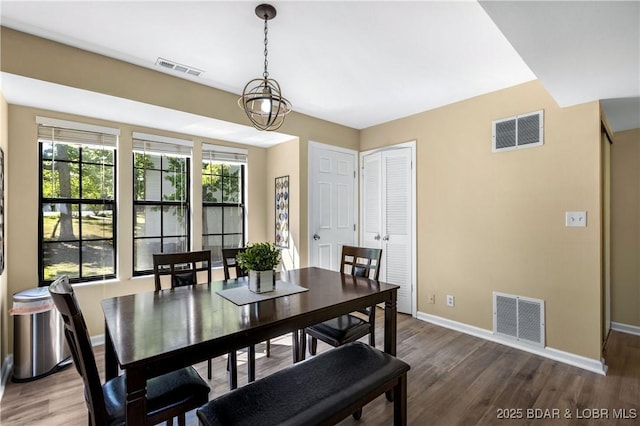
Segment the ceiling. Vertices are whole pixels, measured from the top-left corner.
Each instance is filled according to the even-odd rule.
[[[295,111],[357,129],[361,129],[518,84],[538,78],[561,107],[601,99],[614,131],[640,127],[640,2],[488,2],[462,1],[374,2],[352,1],[273,1],[279,13],[269,24],[269,76],[278,80]],[[261,76],[263,69],[263,23],[254,15],[255,1],[154,1],[105,1],[0,1],[0,18],[2,25],[238,94],[249,80]],[[248,127],[181,112],[2,73],[2,91],[9,103],[33,106],[260,146],[269,146],[291,137],[273,132],[260,132]],[[159,57],[205,71],[198,78],[185,75],[154,65]],[[60,102],[71,97],[77,102]]]

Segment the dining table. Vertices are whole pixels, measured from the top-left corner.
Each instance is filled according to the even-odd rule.
[[[222,296],[224,290],[248,287],[248,277],[127,295],[104,299],[101,303],[105,319],[105,373],[107,380],[117,376],[120,369],[126,376],[126,425],[143,425],[146,417],[146,383],[148,379],[291,332],[295,335],[304,328],[367,307],[384,303],[384,351],[395,356],[397,327],[397,285],[316,267],[308,267],[278,272],[277,288],[280,283],[303,288],[297,293],[239,305]],[[304,344],[294,343],[293,362],[303,359]]]

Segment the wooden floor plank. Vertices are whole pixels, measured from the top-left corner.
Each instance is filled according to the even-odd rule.
[[[398,356],[412,366],[408,376],[408,416],[410,425],[630,425],[640,424],[640,336],[612,332],[607,347],[608,376],[603,376],[512,348],[423,322],[404,315],[398,315]],[[82,384],[76,370],[72,367],[31,383],[8,383],[0,407],[0,422],[3,426],[60,425],[86,425],[87,421]],[[272,356],[264,357],[264,345],[258,345],[257,376],[263,377],[291,364],[291,338],[285,336],[272,341]],[[362,419],[356,423],[351,417],[342,421],[340,425],[392,425],[393,405],[381,396],[364,408]],[[227,392],[225,357],[214,358],[214,376],[210,383],[213,389],[210,398]],[[247,381],[245,353],[239,353],[239,381],[242,385]],[[577,418],[595,410],[608,410],[609,419]],[[382,310],[378,320],[377,347],[383,347]],[[95,351],[103,378],[104,348],[100,345]],[[536,418],[554,409],[559,411],[560,419]],[[194,426],[199,422],[192,411],[187,416],[187,425]],[[499,414],[513,414],[522,413],[520,419],[500,419]],[[613,418],[615,409],[618,415],[635,413],[636,419]],[[206,378],[206,362],[196,366],[202,376]],[[318,352],[328,350],[329,346],[319,343]]]

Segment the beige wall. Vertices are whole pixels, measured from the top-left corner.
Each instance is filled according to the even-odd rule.
[[[0,40],[2,44],[0,63],[3,71],[28,77],[107,94],[241,124],[250,125],[248,119],[236,105],[237,95],[147,69],[2,27]],[[280,131],[298,138],[299,148],[300,182],[307,182],[307,148],[309,140],[356,149],[358,149],[360,131],[294,112],[287,117]],[[302,267],[306,265],[308,240],[307,223],[307,188],[304,184],[300,189],[300,240],[297,244]]]
[[[492,329],[492,292],[496,291],[545,300],[547,346],[594,359],[600,359],[600,228],[599,187],[600,133],[599,104],[595,102],[562,109],[558,107],[539,82],[531,82],[363,130],[361,134],[361,151],[417,139],[418,312],[435,315],[485,329]],[[544,109],[544,146],[499,153],[492,153],[492,120],[534,111]],[[588,228],[565,228],[565,211],[587,210]],[[456,308],[446,308],[445,297],[448,293],[456,297]],[[427,293],[436,293],[436,304],[427,304]]]
[[[289,175],[289,230],[290,234],[289,247],[282,250],[282,268],[287,269],[300,268],[300,250],[297,244],[300,240],[300,188],[305,185],[301,184],[300,176],[299,151],[300,143],[297,139],[289,142],[279,144],[267,150],[267,186],[268,200],[267,204],[268,236],[267,240],[274,241],[275,229],[275,177]]]
[[[614,134],[614,142],[611,147],[611,202],[612,266],[611,305],[612,321],[640,328],[640,145],[640,129],[634,129]]]
[[[0,371],[6,357],[9,352],[9,332],[8,332],[10,320],[6,313],[11,306],[9,300],[11,295],[8,291],[7,276],[8,276],[6,266],[0,277]],[[1,91],[0,93],[0,146],[4,152],[5,157],[4,162],[4,170],[2,171],[5,177],[5,192],[4,199],[6,211],[6,201],[8,198],[8,162],[9,158],[8,145],[8,106]],[[9,232],[7,224],[7,218],[5,212],[4,224],[5,240],[0,243],[4,245],[5,261],[8,255],[7,251],[6,238]]]
[[[540,84],[532,82],[360,131],[293,112],[280,130],[298,139],[266,150],[250,148],[249,240],[273,240],[273,178],[289,173],[291,181],[291,228],[295,252],[284,254],[304,267],[308,257],[308,214],[307,210],[308,142],[314,141],[362,151],[411,140],[417,140],[418,216],[418,310],[486,329],[492,328],[491,291],[499,291],[546,300],[547,345],[598,360],[600,356],[600,309],[599,108],[596,102],[560,109]],[[243,124],[249,123],[236,105],[236,95],[8,29],[2,27],[2,71]],[[10,202],[9,220],[25,235],[8,236],[9,284],[8,294],[37,285],[37,157],[33,117],[37,114],[73,119],[65,115],[9,106],[9,135],[12,164],[21,164],[21,168],[9,168],[8,182],[21,182]],[[545,111],[545,146],[495,154],[491,152],[491,120],[540,109]],[[102,334],[101,298],[151,288],[151,280],[122,277],[119,283],[77,286],[82,307],[92,313],[89,326],[92,334]],[[126,274],[131,270],[131,222],[119,221],[119,272]],[[118,161],[123,180],[131,177],[130,132],[134,127],[124,123],[106,123],[124,129]],[[585,229],[564,228],[564,211],[587,210],[589,226]],[[119,214],[131,217],[130,192],[120,191]],[[444,307],[444,295],[456,295],[456,308]],[[427,304],[427,292],[436,292],[436,305]],[[194,225],[194,244],[200,230]],[[135,128],[152,134],[157,131]],[[4,310],[1,320],[8,321]]]
[[[125,98],[218,119],[248,125],[248,120],[236,103],[237,95],[158,72],[129,64],[2,27],[0,41],[1,71],[55,83]],[[21,230],[19,235],[8,235],[7,244],[9,294],[37,285],[37,154],[35,116],[40,115],[121,128],[118,156],[119,180],[131,182],[131,130],[219,144],[223,142],[149,129],[124,123],[113,123],[95,119],[9,105],[8,125],[10,148],[17,153],[10,161],[21,166],[10,168],[8,180],[14,182],[15,194],[7,204],[10,208],[6,221],[16,218],[12,225]],[[299,184],[306,181],[306,145],[310,139],[357,148],[359,131],[293,112],[288,117],[281,131],[299,139],[300,153],[290,143],[275,149],[276,155],[283,149],[288,162],[268,164],[266,149],[249,147],[248,200],[248,237],[250,241],[273,241],[273,177],[289,173],[299,194],[297,198],[298,222],[293,244],[306,262],[306,185]],[[103,333],[103,319],[99,302],[106,297],[152,289],[152,281],[148,278],[131,279],[132,262],[131,221],[121,219],[118,223],[118,280],[112,283],[77,285],[76,289],[92,335]],[[120,217],[132,217],[131,188],[127,185],[119,185],[118,207]],[[201,207],[195,203],[193,211],[193,244],[196,248],[201,242]],[[4,309],[0,315],[3,325],[9,321]],[[194,162],[199,161],[201,153],[194,149]],[[198,178],[199,170],[194,167],[194,179]],[[200,190],[194,190],[194,198],[199,196]]]
[[[9,186],[17,196],[12,197],[7,216],[12,220],[12,226],[22,231],[8,236],[7,242],[11,252],[7,265],[10,294],[38,285],[38,161],[37,126],[35,120],[37,115],[119,128],[121,132],[118,149],[118,186],[117,197],[118,213],[120,218],[133,218],[132,186],[125,182],[132,182],[132,147],[131,134],[135,131],[194,140],[193,182],[199,181],[201,150],[201,143],[235,145],[213,140],[151,129],[24,107],[9,105],[9,137],[14,155],[11,162],[22,166],[9,168],[9,179],[16,184]],[[131,220],[118,220],[118,279],[112,282],[77,285],[76,290],[92,335],[103,333],[103,319],[99,303],[102,298],[142,291],[151,291],[154,287],[151,277],[132,278],[133,225]],[[249,147],[250,172],[247,177],[248,197],[250,204],[248,211],[248,238],[257,241],[267,239],[267,222],[263,212],[267,205],[267,197],[265,193],[266,170],[266,149]],[[202,221],[201,194],[199,187],[194,193],[192,217],[192,249],[201,248]],[[222,272],[215,270],[215,276],[222,279]]]
[[[194,82],[144,68],[3,27],[1,27],[1,65],[2,71],[28,77],[165,107],[250,126],[250,122],[241,109],[237,107],[238,95],[209,87]],[[310,140],[342,145],[357,147],[359,134],[357,130],[294,112],[290,113],[279,131],[297,137],[302,141]]]

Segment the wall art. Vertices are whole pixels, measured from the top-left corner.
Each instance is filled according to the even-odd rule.
[[[289,248],[289,175],[275,178],[275,245],[284,248]]]

